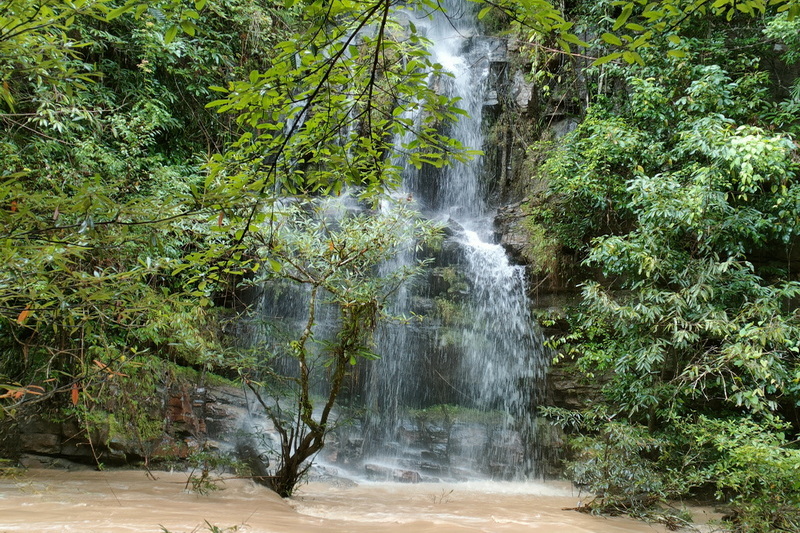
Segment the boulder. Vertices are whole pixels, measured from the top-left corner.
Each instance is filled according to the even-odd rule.
[[[391,481],[403,483],[419,483],[423,480],[420,473],[414,470],[397,468],[371,463],[366,463],[364,467],[367,478],[373,481]]]

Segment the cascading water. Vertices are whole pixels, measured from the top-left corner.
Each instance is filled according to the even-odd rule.
[[[340,417],[355,419],[355,424],[341,424],[326,444],[325,460],[356,471],[410,482],[428,476],[446,479],[467,479],[477,477],[520,478],[538,474],[536,427],[533,415],[543,383],[546,357],[526,292],[524,268],[510,264],[502,247],[493,242],[493,213],[481,155],[470,161],[440,168],[425,166],[418,170],[400,156],[394,163],[404,169],[402,198],[413,201],[425,216],[447,225],[447,237],[441,249],[422,252],[433,260],[421,281],[400,287],[389,313],[422,318],[380,327],[376,335],[378,360],[357,365],[349,391],[340,398],[345,405]],[[449,135],[471,150],[483,149],[484,107],[491,62],[497,59],[498,40],[480,36],[467,0],[442,0],[440,12],[404,14],[431,43],[431,59],[452,75],[432,77],[429,81],[440,95],[456,99],[469,115],[443,127]],[[285,326],[289,338],[304,327],[309,294],[276,286],[263,290],[262,315],[267,323]],[[320,306],[314,321],[318,340],[335,336],[337,318]],[[385,266],[387,272],[416,262],[415,252],[407,252]],[[264,346],[285,341],[276,329],[259,341]],[[297,362],[288,360],[275,362],[289,376]],[[331,209],[348,210],[341,200],[330,199]],[[412,139],[396,139],[399,147]]]
[[[403,194],[413,198],[425,214],[449,225],[449,236],[441,251],[434,252],[435,260],[425,282],[404,290],[396,299],[394,312],[399,315],[412,313],[426,317],[421,323],[386,326],[379,331],[377,352],[383,357],[369,367],[364,397],[367,413],[363,428],[358,429],[358,438],[349,437],[364,455],[362,461],[402,467],[441,477],[467,477],[479,473],[502,477],[522,477],[537,473],[533,413],[543,381],[546,361],[541,338],[531,314],[522,267],[510,265],[502,247],[493,243],[492,216],[482,175],[482,157],[441,169],[405,165]],[[431,57],[453,75],[430,81],[441,95],[460,98],[460,106],[470,115],[449,126],[448,134],[470,149],[483,149],[483,116],[484,96],[495,40],[480,36],[467,2],[450,0],[442,3],[445,12],[415,16],[414,25],[432,42]]]

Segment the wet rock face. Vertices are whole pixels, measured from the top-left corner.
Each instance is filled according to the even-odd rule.
[[[19,425],[19,431],[20,435],[25,436],[21,440],[21,451],[37,454],[48,455],[59,455],[61,452],[61,444],[66,436],[62,430],[62,424],[48,422],[42,419],[30,419],[22,421]]]
[[[602,395],[601,390],[607,379],[601,376],[590,381],[573,367],[574,365],[565,364],[552,367],[548,373],[547,404],[558,407],[575,410],[585,409],[596,400],[600,400]]]
[[[178,460],[187,458],[192,452],[205,446],[211,448],[234,447],[242,419],[247,413],[247,401],[241,390],[231,387],[200,387],[187,383],[173,385],[164,390],[162,419],[164,420],[162,434],[145,442],[137,437],[113,433],[108,424],[99,423],[90,434],[73,418],[57,421],[51,420],[39,413],[19,417],[15,420],[5,420],[0,428],[0,455],[11,458],[28,457],[30,461],[38,461],[37,457],[49,464],[56,460],[64,460],[88,464],[124,465],[143,461]]]
[[[118,448],[111,445],[99,445],[93,450],[94,442],[104,438],[103,431],[94,431],[91,441],[85,432],[73,418],[65,421],[51,421],[41,417],[24,417],[17,421],[15,430],[18,441],[17,454],[24,454],[63,459],[83,463],[95,463],[95,458],[109,464],[117,464],[125,461],[125,452]]]
[[[501,207],[495,219],[495,228],[500,237],[499,242],[514,261],[518,263],[526,263],[525,249],[529,244],[530,238],[529,233],[525,228],[523,222],[527,216],[521,206],[520,202]]]
[[[363,427],[358,423],[346,428],[340,428],[339,433],[326,444],[324,459],[327,463],[353,475],[364,476],[373,481],[390,481],[404,483],[455,481],[486,478],[499,479],[512,479],[519,474],[519,465],[526,452],[525,445],[517,432],[511,429],[503,429],[492,423],[470,422],[454,422],[443,424],[433,420],[416,420],[405,420],[399,431],[400,440],[382,449],[384,456],[380,463],[365,461],[364,446],[357,445],[358,439],[349,438],[347,434],[363,434]]]
[[[535,85],[532,81],[526,80],[524,74],[518,70],[514,72],[512,80],[511,96],[519,112],[525,115],[534,115],[538,104]]]

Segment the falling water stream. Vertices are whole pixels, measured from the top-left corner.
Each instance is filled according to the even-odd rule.
[[[481,155],[466,163],[458,162],[440,169],[428,165],[418,170],[401,158],[396,162],[405,169],[402,195],[413,199],[425,215],[448,226],[448,237],[441,251],[431,253],[435,261],[423,282],[402,292],[394,304],[395,315],[412,314],[426,318],[419,324],[388,325],[379,332],[377,352],[383,357],[369,368],[364,396],[367,412],[364,422],[345,441],[361,450],[363,462],[411,469],[440,479],[469,479],[475,476],[517,479],[539,474],[536,426],[532,414],[545,379],[546,357],[527,295],[523,267],[511,265],[502,247],[494,242],[493,211],[487,200],[489,186]],[[429,80],[439,93],[457,100],[468,115],[448,127],[447,133],[471,150],[484,149],[484,112],[491,62],[503,58],[499,40],[480,36],[470,4],[461,0],[446,0],[442,12],[406,14],[420,32],[431,42],[430,57],[452,75]],[[411,262],[419,257],[407,256],[397,260]]]

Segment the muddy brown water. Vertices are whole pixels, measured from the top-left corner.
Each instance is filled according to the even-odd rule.
[[[363,483],[353,487],[342,487],[320,483],[305,484],[292,499],[283,500],[270,491],[247,480],[227,480],[223,489],[205,497],[185,491],[186,473],[156,472],[157,480],[151,480],[142,471],[61,471],[33,469],[16,476],[0,478],[0,533],[21,532],[71,532],[94,533],[155,532],[187,533],[211,531],[209,524],[227,532],[398,532],[406,533],[483,532],[624,533],[665,531],[664,527],[619,517],[610,518],[598,517],[563,509],[576,506],[579,497],[565,483],[505,483],[421,484]]]

